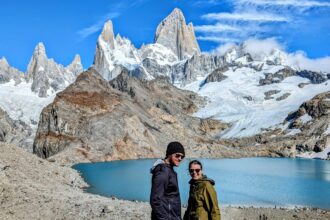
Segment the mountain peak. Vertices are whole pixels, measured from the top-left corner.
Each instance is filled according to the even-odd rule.
[[[44,42],[39,42],[36,46],[34,52],[35,55],[45,55],[46,57],[46,52],[45,47],[43,43]]]
[[[76,63],[77,64],[81,63],[81,58],[79,54],[76,54],[72,63]]]
[[[74,77],[78,75],[82,72],[83,72],[83,67],[81,61],[80,55],[78,54],[76,54],[71,64],[69,64],[66,68],[67,71],[72,73]]]
[[[0,67],[9,67],[9,64],[6,58],[4,57],[3,56],[0,60]]]
[[[41,42],[39,42],[36,46],[34,50],[33,54],[28,65],[28,67],[27,72],[29,76],[34,75],[36,71],[38,71],[42,69],[44,70],[46,68],[48,60],[46,53],[45,47],[43,43]]]
[[[102,32],[100,37],[101,37],[103,41],[109,44],[112,49],[114,48],[114,38],[113,25],[111,20],[108,20],[104,25]]]
[[[192,23],[187,26],[183,13],[180,9],[176,8],[158,25],[155,36],[155,42],[163,45],[169,48],[177,55],[180,60],[188,58],[195,54],[200,54],[200,49],[195,36],[194,29]]]
[[[182,20],[186,21],[185,20],[185,18],[183,13],[179,8],[175,8],[168,16],[167,18],[172,18]]]

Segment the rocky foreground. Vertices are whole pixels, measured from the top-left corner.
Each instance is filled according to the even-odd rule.
[[[61,166],[56,163],[47,161],[27,152],[22,149],[10,144],[0,143],[0,219],[150,219],[150,207],[148,203],[119,200],[114,198],[107,198],[95,195],[84,193],[83,190],[86,184],[75,170],[70,168]],[[330,211],[303,208],[299,209],[267,208],[249,208],[221,207],[222,219],[330,219]]]

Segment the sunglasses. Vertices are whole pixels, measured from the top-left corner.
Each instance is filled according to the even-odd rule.
[[[194,172],[198,173],[202,170],[200,169],[189,169],[190,174],[191,173],[195,173]]]
[[[175,156],[174,154],[175,158],[179,159],[180,158],[183,160],[185,156],[180,154],[175,154]]]

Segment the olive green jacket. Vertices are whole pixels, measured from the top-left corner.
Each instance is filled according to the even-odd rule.
[[[190,187],[188,205],[187,209],[184,215],[184,220],[221,220],[220,214],[220,210],[218,204],[217,195],[213,185],[215,184],[213,180],[209,179],[205,176],[200,180],[192,180],[188,183],[190,183]]]

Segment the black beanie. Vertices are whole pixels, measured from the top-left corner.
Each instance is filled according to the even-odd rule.
[[[179,142],[172,142],[168,144],[166,152],[166,156],[176,153],[183,153],[181,154],[185,155],[185,153],[183,145]]]

